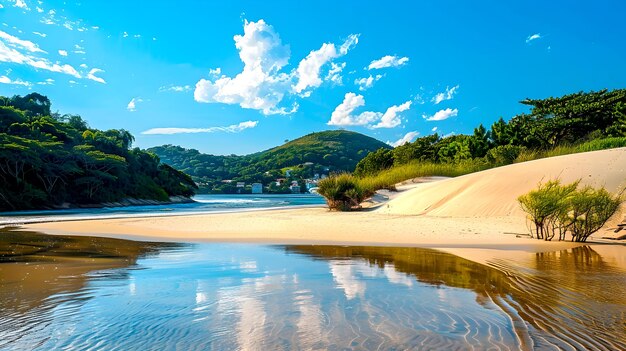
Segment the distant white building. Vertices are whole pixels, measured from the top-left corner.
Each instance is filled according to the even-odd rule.
[[[290,189],[292,193],[296,193],[299,194],[300,192],[300,186],[296,185],[293,185],[288,188]]]
[[[245,182],[237,182],[236,187],[239,188],[244,188],[245,186]]]
[[[253,183],[252,186],[252,191],[251,189],[252,194],[262,194],[263,192],[263,185],[260,183]]]

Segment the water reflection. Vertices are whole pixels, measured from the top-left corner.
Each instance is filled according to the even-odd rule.
[[[470,289],[476,293],[476,301],[487,308],[494,304],[509,316],[521,347],[536,348],[590,349],[609,350],[626,349],[626,272],[608,263],[588,245],[565,250],[535,254],[530,266],[525,263],[504,260],[493,262],[496,269],[455,256],[428,249],[416,248],[348,247],[324,246],[289,246],[285,250],[328,261],[338,286],[343,289],[348,299],[364,295],[365,283],[360,277],[376,274],[387,277],[390,283],[408,282],[407,275],[413,276],[417,281],[437,286],[441,285]],[[362,258],[361,264],[350,264],[348,268],[341,268],[341,261]],[[386,271],[391,264],[394,268],[391,277]],[[399,272],[405,273],[404,277],[398,281]],[[445,299],[445,289],[439,294]],[[621,254],[626,256],[626,247]]]
[[[590,247],[536,255],[531,262],[498,261],[486,266],[435,250],[415,248],[314,246],[269,246],[230,244],[206,244],[184,245],[136,242],[112,239],[51,236],[21,232],[0,232],[0,349],[129,349],[133,348],[203,350],[209,349],[272,350],[301,349],[305,350],[436,349],[625,349],[626,306],[621,298],[626,292],[625,272],[608,263]]]

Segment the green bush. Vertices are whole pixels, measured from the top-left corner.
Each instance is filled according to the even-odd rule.
[[[595,189],[589,186],[578,189],[580,180],[567,185],[561,185],[559,180],[554,180],[540,185],[537,189],[519,197],[518,201],[523,209],[528,215],[534,227],[530,235],[538,239],[551,240],[558,234],[559,240],[564,240],[567,233],[571,234],[571,241],[585,242],[589,236],[603,227],[604,225],[617,210],[622,201],[621,194],[613,195],[603,188]]]
[[[559,179],[540,184],[537,189],[519,197],[518,201],[523,210],[528,214],[530,220],[534,226],[534,231],[531,230],[531,237],[535,237],[538,239],[551,240],[558,232],[561,241],[565,234],[564,227],[561,220],[567,212],[567,198],[574,193],[579,183],[579,181],[566,185],[561,185]]]
[[[331,210],[347,211],[355,208],[359,208],[361,202],[372,195],[375,190],[365,188],[360,184],[359,179],[349,174],[344,173],[342,174],[334,175],[322,180],[318,184],[318,193],[326,198],[327,204]]]
[[[497,165],[503,165],[512,164],[525,149],[524,147],[512,145],[501,145],[489,150],[485,157],[486,161],[492,164]]]
[[[585,242],[589,236],[603,227],[604,225],[617,210],[622,201],[621,195],[611,195],[605,188],[595,189],[588,186],[576,192],[566,200],[568,210],[567,215],[563,217],[564,226],[570,233],[572,237],[572,241],[581,242]]]

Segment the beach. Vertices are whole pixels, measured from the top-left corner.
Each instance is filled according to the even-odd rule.
[[[319,244],[352,245],[414,246],[444,249],[483,262],[500,255],[495,253],[512,251],[529,253],[567,249],[581,244],[567,241],[549,242],[530,238],[526,216],[517,203],[517,197],[535,188],[540,182],[558,178],[565,183],[580,179],[583,185],[604,186],[610,191],[617,192],[624,187],[626,180],[626,148],[607,150],[555,157],[506,166],[455,178],[433,178],[404,184],[398,193],[383,193],[366,210],[353,212],[332,212],[325,208],[313,208],[193,215],[52,222],[23,225],[20,229],[51,234],[116,237],[140,240],[237,242],[275,244]],[[616,224],[624,220],[624,206],[603,229],[591,238],[592,242],[619,242],[601,239],[613,235]],[[483,255],[476,255],[476,249],[482,249]]]

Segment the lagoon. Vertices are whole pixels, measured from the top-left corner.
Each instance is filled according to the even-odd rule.
[[[302,349],[359,350],[404,349],[590,349],[609,350],[626,349],[626,300],[626,271],[589,246],[532,255],[526,260],[500,260],[484,265],[433,249],[404,247],[236,244],[232,243],[162,243],[91,237],[53,236],[5,229],[0,238],[0,349],[17,350],[71,349],[76,350],[116,349],[203,350],[209,349],[274,350]]]

